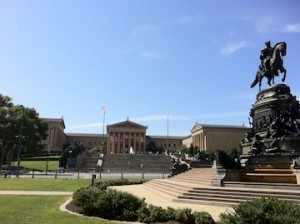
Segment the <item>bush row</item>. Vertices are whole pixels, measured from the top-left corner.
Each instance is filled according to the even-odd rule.
[[[131,194],[114,190],[108,188],[108,186],[130,184],[132,183],[126,179],[122,180],[99,182],[97,187],[93,187],[83,188],[76,191],[73,196],[74,202],[77,206],[81,207],[84,214],[109,219],[125,221],[139,221],[145,223],[161,223],[169,221],[175,221],[184,224],[213,224],[215,223],[211,215],[206,212],[192,212],[190,208],[178,209],[169,208],[165,209],[161,207],[146,204],[144,199],[140,199]],[[219,224],[263,224],[267,223],[278,224],[300,224],[300,205],[296,203],[279,199],[274,197],[268,198],[260,198],[247,201],[233,207],[233,212],[226,212],[221,214]],[[142,183],[138,181],[133,183]]]
[[[171,221],[176,221],[183,224],[213,224],[215,223],[210,214],[203,212],[192,212],[192,210],[188,208],[182,209],[176,209],[170,208],[164,209],[158,206],[147,205],[144,200],[128,193],[109,189],[108,186],[112,186],[137,183],[142,183],[145,181],[137,181],[133,182],[123,178],[123,180],[107,181],[99,182],[96,187],[92,187],[82,188],[73,193],[73,197],[74,203],[81,208],[85,215],[101,217],[101,218],[125,221],[138,221],[146,223],[164,222]]]

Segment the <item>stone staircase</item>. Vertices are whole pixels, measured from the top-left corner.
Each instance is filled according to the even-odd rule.
[[[274,184],[265,184],[252,182],[252,185],[244,182],[237,182],[235,186],[231,185],[229,188],[230,183],[225,187],[212,186],[211,183],[216,174],[216,168],[195,168],[169,179],[158,179],[152,180],[144,184],[148,189],[155,192],[163,197],[167,198],[175,202],[197,204],[202,204],[224,206],[232,206],[251,199],[265,197],[275,196],[281,199],[292,201],[300,203],[300,186],[295,184],[289,189],[278,189],[273,187]],[[281,184],[282,187],[287,186],[290,184]],[[259,186],[264,185],[264,188]]]
[[[148,173],[170,173],[170,169],[172,165],[171,158],[170,156],[159,154],[160,155],[137,154],[113,154],[109,155],[105,155],[103,161],[102,172],[122,173],[139,173],[143,172]]]

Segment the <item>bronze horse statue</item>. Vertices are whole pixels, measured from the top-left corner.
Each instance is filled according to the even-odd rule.
[[[264,76],[268,79],[268,85],[271,86],[271,80],[273,85],[275,84],[275,76],[279,76],[278,70],[282,73],[284,73],[282,80],[284,83],[286,76],[286,70],[283,65],[283,61],[282,57],[286,55],[286,43],[284,42],[280,42],[276,44],[272,50],[272,53],[269,62],[269,69],[266,69],[266,65],[260,64],[256,77],[251,86],[252,89],[258,82],[259,84],[259,92],[261,89],[261,82]]]

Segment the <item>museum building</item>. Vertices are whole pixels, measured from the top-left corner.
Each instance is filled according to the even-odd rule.
[[[191,134],[188,136],[151,136],[146,133],[148,127],[137,123],[133,122],[128,119],[124,121],[110,125],[107,125],[107,134],[95,134],[73,133],[64,133],[65,125],[63,118],[54,119],[52,118],[45,118],[49,125],[48,134],[48,138],[42,143],[46,145],[45,150],[49,150],[51,152],[61,152],[65,143],[70,142],[78,142],[84,145],[85,149],[91,149],[95,147],[101,147],[106,149],[106,153],[111,154],[121,154],[132,153],[141,154],[146,153],[147,145],[151,142],[155,143],[156,147],[161,148],[168,149],[170,152],[178,150],[183,145],[189,147],[193,144],[194,147],[198,147],[199,149],[208,153],[215,152],[218,148],[227,151],[234,148],[240,149],[240,144],[246,132],[249,128],[244,126],[222,125],[195,124],[191,130]]]
[[[168,148],[170,151],[174,151],[182,145],[183,136],[150,136],[146,134],[147,127],[133,122],[128,119],[124,121],[110,125],[107,125],[107,134],[96,134],[74,133],[64,133],[65,125],[63,118],[56,119],[50,118],[45,118],[49,125],[48,134],[48,138],[42,142],[46,146],[45,150],[50,150],[52,152],[61,152],[65,143],[70,142],[77,142],[83,144],[86,149],[91,149],[95,147],[101,147],[106,148],[106,153],[110,154],[139,153],[146,153],[147,146],[150,142],[154,142],[157,148],[163,147],[164,149]]]
[[[200,124],[196,123],[193,127],[190,135],[183,139],[182,144],[188,146],[189,148],[192,143],[194,147],[198,147],[202,151],[209,153],[215,152],[219,149],[226,151],[230,151],[229,150],[234,148],[238,150],[240,149],[240,143],[244,137],[245,133],[249,128],[244,126],[224,125]]]

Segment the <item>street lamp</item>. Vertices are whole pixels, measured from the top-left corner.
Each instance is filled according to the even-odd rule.
[[[103,129],[102,133],[103,141],[102,150],[104,154],[105,143],[105,139],[104,141],[105,137],[104,139],[105,129],[105,115],[107,111],[107,109],[104,105],[102,108],[103,112]]]
[[[51,134],[52,128],[50,128],[49,131],[49,136],[48,147],[47,154],[46,169],[46,174],[45,172],[46,176],[48,173],[49,159],[50,150],[51,146]]]
[[[69,159],[67,161],[67,169],[70,170],[70,167],[72,155],[72,150],[70,150],[69,153]]]
[[[22,105],[20,106],[21,110],[20,126],[20,130],[19,135],[16,136],[17,140],[17,170],[16,177],[19,177],[20,168],[20,164],[21,160],[20,156],[22,148],[22,140],[24,139],[23,132],[23,127],[24,111],[24,107]]]

